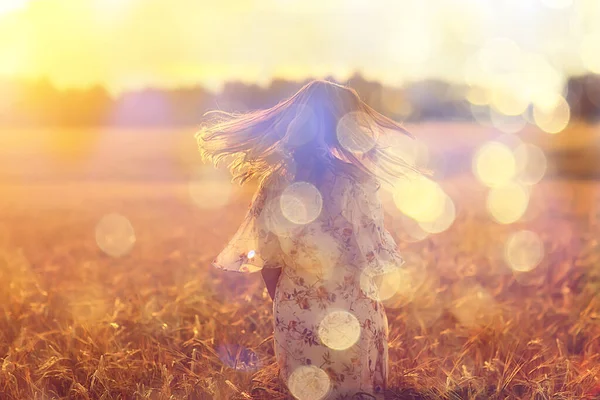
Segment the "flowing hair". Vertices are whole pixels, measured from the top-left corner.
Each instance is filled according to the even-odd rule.
[[[226,159],[234,181],[238,180],[240,185],[254,178],[261,180],[273,173],[293,173],[295,167],[305,159],[310,159],[311,165],[318,165],[339,172],[344,172],[356,179],[374,178],[378,181],[385,180],[393,185],[393,179],[403,176],[409,171],[418,172],[416,168],[404,161],[393,149],[393,135],[403,135],[414,138],[401,124],[379,113],[363,101],[354,89],[324,80],[315,80],[306,84],[292,96],[270,108],[243,113],[227,112],[219,110],[208,111],[195,136],[202,159],[217,166]]]

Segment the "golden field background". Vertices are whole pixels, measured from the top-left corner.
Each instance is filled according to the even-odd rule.
[[[228,203],[218,208],[200,208],[190,195],[189,179],[205,168],[198,165],[192,128],[132,130],[100,129],[4,130],[0,135],[0,397],[10,399],[132,399],[281,399],[289,397],[277,381],[272,346],[271,303],[258,274],[242,275],[217,271],[209,263],[235,231],[246,209],[254,188],[198,183],[194,190],[204,190],[218,199],[230,190]],[[545,149],[549,162],[547,177],[533,189],[531,203],[522,222],[504,226],[493,221],[485,210],[485,190],[470,171],[473,150],[496,134],[477,125],[445,123],[409,126],[411,130],[445,159],[439,163],[438,182],[456,203],[457,219],[449,230],[421,241],[412,241],[392,212],[385,220],[417,278],[407,294],[386,305],[390,328],[390,398],[507,399],[591,399],[600,397],[600,246],[600,186],[595,179],[600,127],[575,123],[556,136],[529,130],[520,137]],[[534,230],[544,242],[545,256],[540,266],[528,273],[514,275],[503,260],[502,245],[511,232],[522,229]],[[129,253],[113,258],[100,249],[95,235],[103,218],[116,212],[128,220],[136,238]],[[389,199],[385,199],[388,212],[393,208]]]

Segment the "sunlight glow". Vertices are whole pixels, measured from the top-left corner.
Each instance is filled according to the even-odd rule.
[[[120,13],[125,15],[123,16],[127,16],[132,7],[136,5],[135,3],[141,0],[91,0],[91,7],[100,18],[119,18]]]
[[[24,8],[30,1],[31,0],[3,0],[0,4],[0,18],[3,14],[7,14]]]
[[[563,9],[572,6],[573,2],[573,0],[540,0],[548,7],[558,9]]]
[[[447,1],[438,0],[410,5],[398,1],[349,3],[341,0],[300,2],[296,0],[279,0],[262,4],[240,0],[224,0],[208,4],[191,0],[180,0],[176,7],[165,1],[120,0],[38,0],[1,0],[0,15],[17,16],[10,11],[23,9],[22,17],[0,37],[0,48],[3,53],[13,48],[9,38],[25,37],[27,56],[22,68],[10,72],[14,76],[45,76],[62,86],[70,87],[102,84],[117,92],[130,85],[170,87],[199,83],[212,89],[221,88],[225,81],[238,80],[266,85],[274,78],[297,79],[332,76],[343,81],[356,69],[387,84],[398,86],[405,82],[431,78],[501,89],[496,90],[498,108],[513,113],[527,100],[533,100],[527,84],[514,93],[504,84],[512,79],[516,87],[527,80],[525,74],[532,54],[556,60],[562,69],[579,73],[584,65],[591,71],[598,70],[594,19],[595,1],[545,0],[498,2],[465,0]],[[398,115],[410,115],[412,108],[408,102],[383,102],[384,106]],[[586,16],[574,34],[568,33],[566,25],[571,13]],[[380,32],[373,40],[366,40],[357,25]],[[243,21],[250,15],[260,29],[248,29]],[[573,57],[572,49],[581,45],[580,57]],[[281,32],[285,26],[286,35],[264,35],[264,32]],[[494,20],[513,21],[508,27]],[[231,52],[222,53],[222,48],[237,49]],[[73,62],[73,54],[78,54],[77,62]],[[466,68],[463,61],[471,57]],[[339,14],[342,9],[354,11]],[[516,103],[506,100],[514,96]]]

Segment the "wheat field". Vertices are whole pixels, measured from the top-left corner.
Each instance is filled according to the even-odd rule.
[[[62,132],[54,142],[50,133],[1,133],[0,146],[0,399],[285,399],[290,397],[276,377],[272,341],[272,304],[258,274],[242,275],[217,271],[209,263],[235,230],[247,208],[254,187],[233,187],[226,208],[202,209],[191,198],[186,178],[196,161],[188,130],[173,132]],[[504,226],[493,221],[485,211],[485,192],[459,159],[446,159],[446,167],[453,167],[454,173],[441,178],[440,183],[457,204],[457,219],[449,230],[421,241],[412,241],[392,212],[385,221],[410,265],[421,272],[411,295],[386,304],[390,328],[390,399],[592,399],[600,397],[600,185],[583,172],[594,166],[590,144],[596,140],[598,127],[587,132],[567,141],[572,130],[546,142],[529,137],[553,155],[555,171],[535,187],[528,211],[521,222]],[[530,273],[514,274],[505,263],[502,250],[508,234],[521,228],[537,232],[544,244],[544,260]],[[96,237],[99,221],[115,212],[127,218],[136,236],[129,253],[114,257],[101,250]],[[414,127],[442,150],[467,152],[487,137],[474,127],[441,126]],[[561,158],[559,149],[584,153],[579,159]],[[394,206],[385,198],[388,211]]]

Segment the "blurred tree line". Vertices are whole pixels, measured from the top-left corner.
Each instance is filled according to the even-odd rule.
[[[200,86],[172,89],[161,89],[151,88],[121,93],[114,97],[102,86],[79,89],[59,90],[47,79],[35,81],[0,81],[0,125],[9,126],[186,126],[199,124],[204,112],[211,109],[221,109],[227,111],[244,111],[269,107],[295,92],[309,80],[299,82],[276,79],[267,87],[239,82],[227,82],[220,92],[214,93]],[[473,117],[466,96],[469,87],[434,80],[430,80],[409,84],[401,88],[388,87],[355,74],[348,81],[340,82],[356,89],[362,98],[374,108],[395,119],[404,121],[449,120],[472,121]],[[569,78],[566,97],[570,105],[572,118],[593,121],[600,121],[600,75],[588,75]]]

